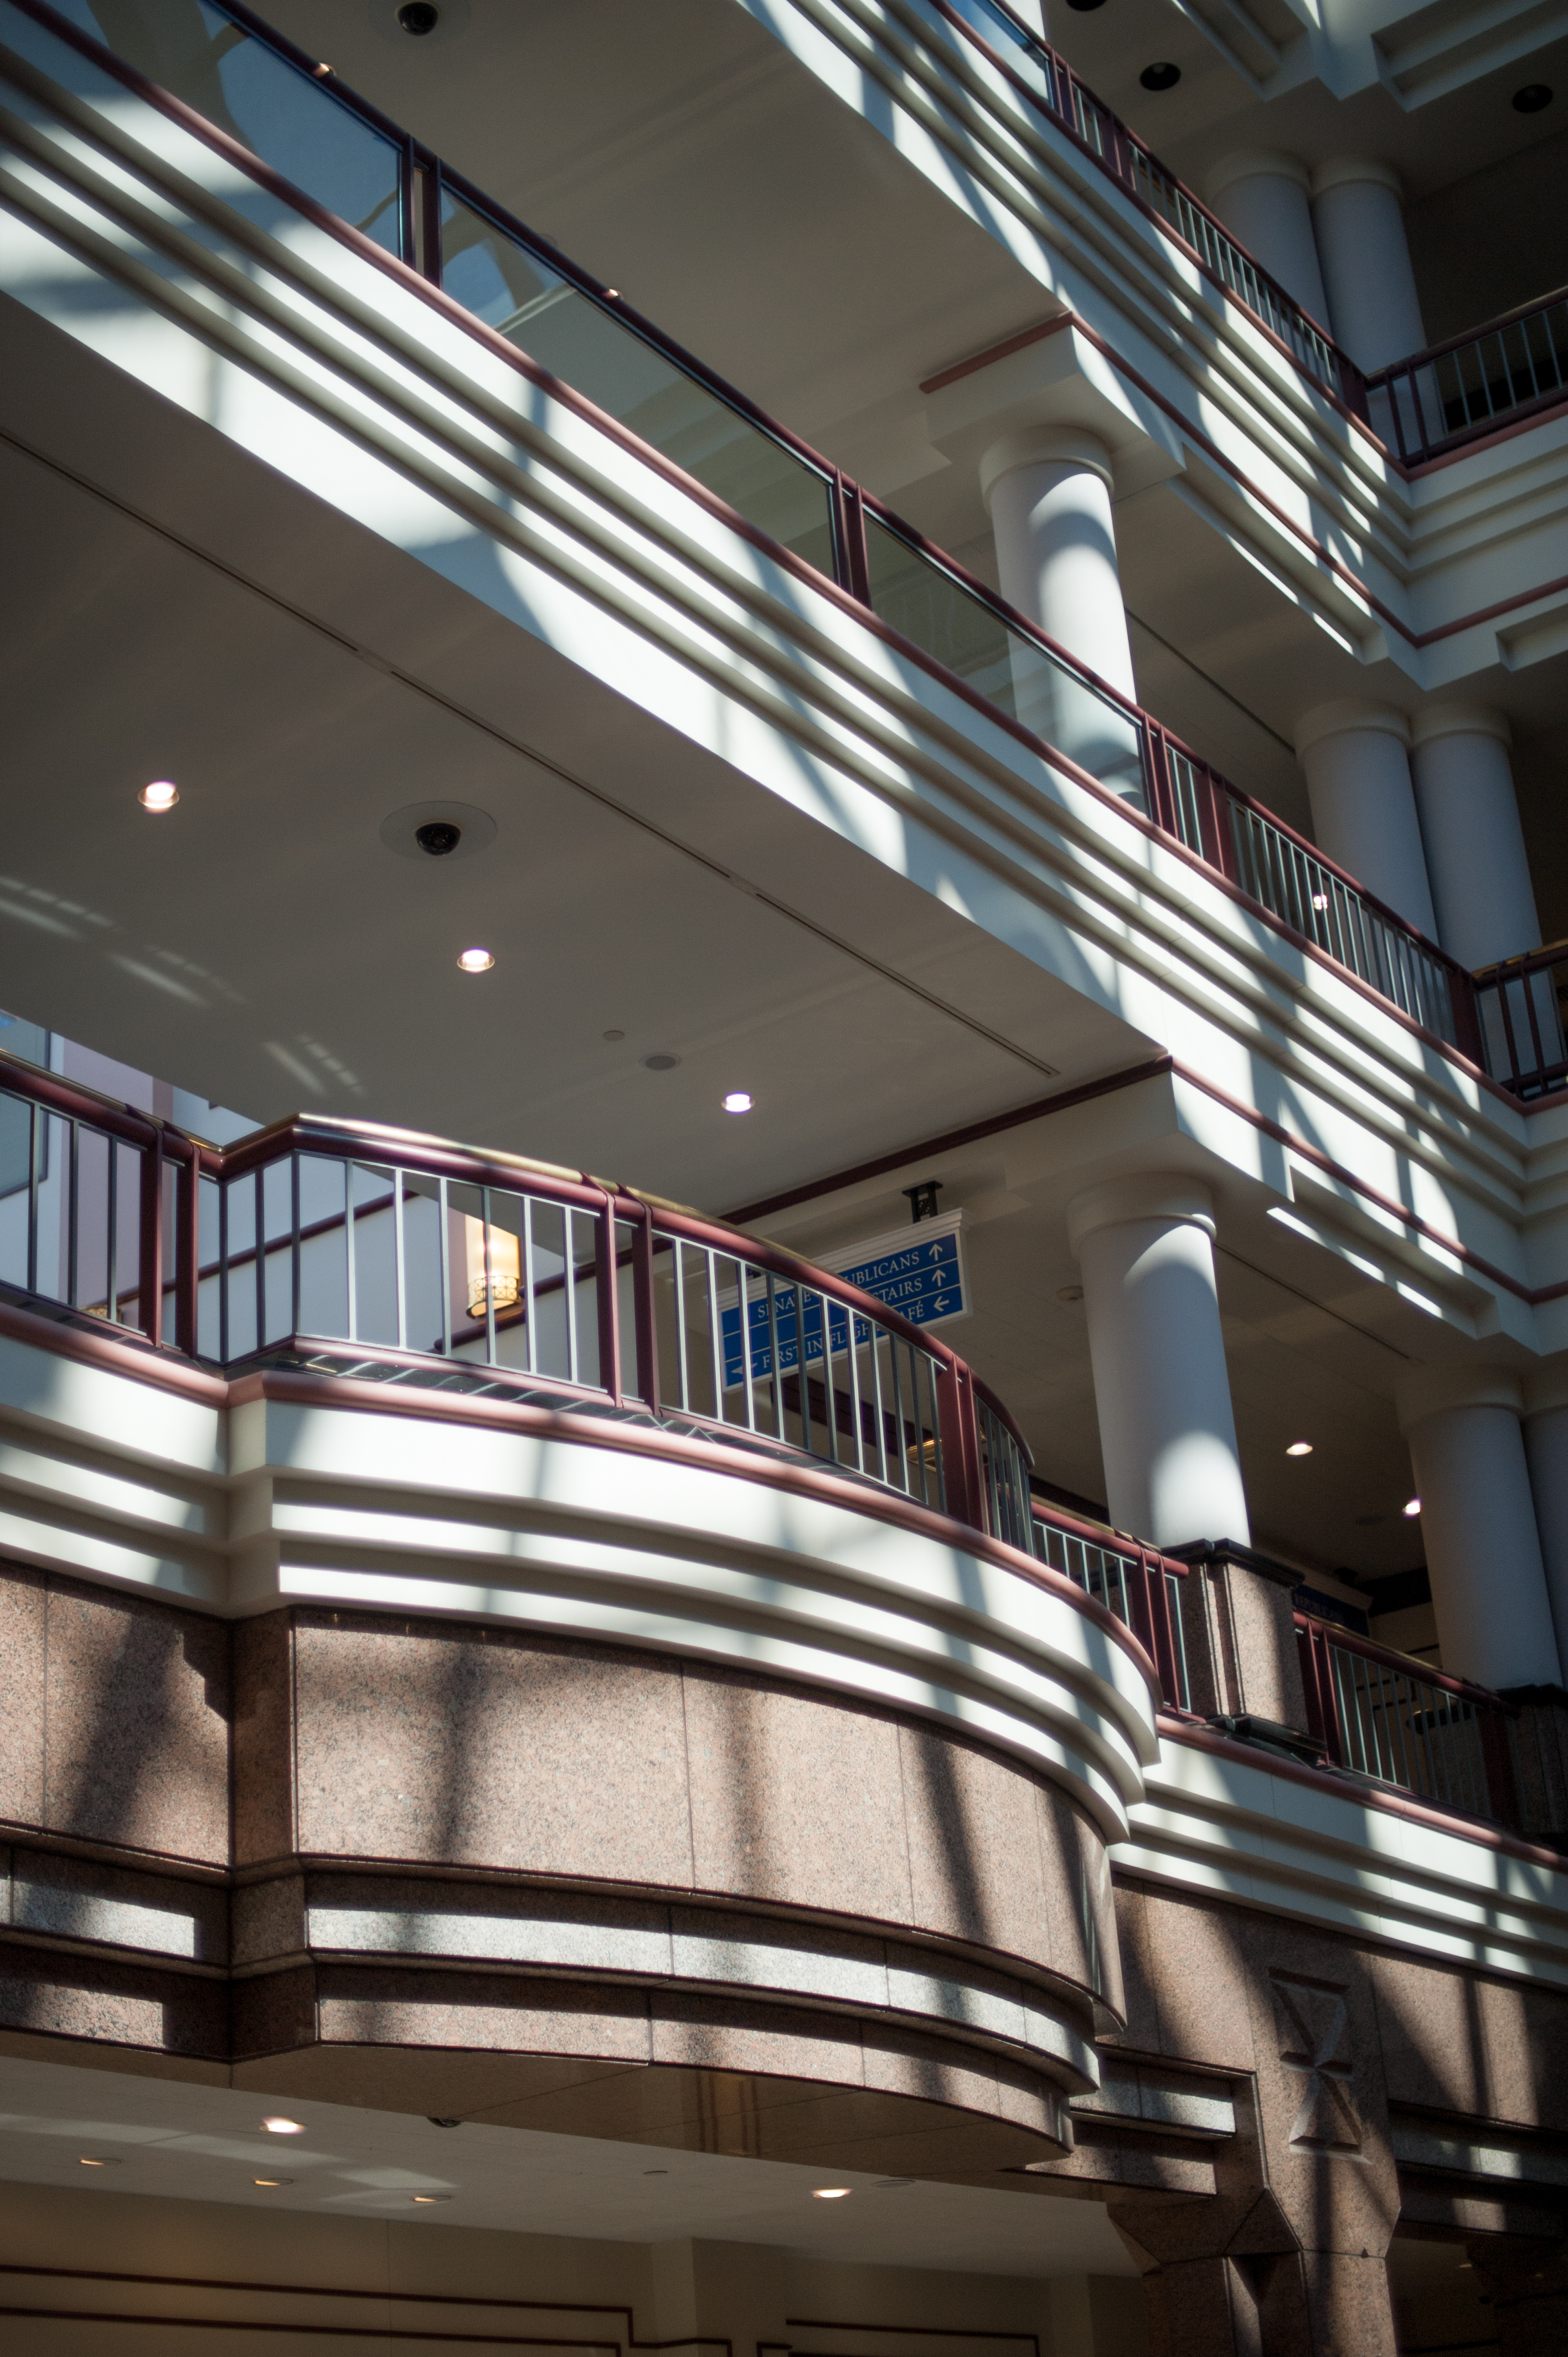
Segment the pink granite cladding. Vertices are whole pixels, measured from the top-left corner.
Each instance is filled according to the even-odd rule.
[[[446,1866],[731,1898],[917,1932],[1018,1960],[1119,2005],[1121,1991],[1108,1874],[1099,1835],[1054,1786],[972,1744],[878,1708],[675,1658],[509,1631],[306,1613],[295,1615],[293,1674],[298,1848],[306,1857]],[[245,1764],[250,1686],[242,1666],[238,1674],[241,1768]],[[236,1825],[260,1822],[242,1789]]]
[[[294,1651],[287,1614],[278,1611],[242,1622],[233,1630],[233,1855],[236,1865],[252,1866],[286,1858],[295,1850],[292,1686]]]
[[[50,1577],[47,1594],[43,1824],[50,1833],[185,1859],[227,1864],[230,1856],[229,1630],[220,1621],[133,1597]]]
[[[229,2047],[228,1989],[224,1983],[93,1956],[7,1946],[0,1976],[0,2029],[195,2058],[226,2060]],[[68,2063],[77,2058],[64,2049],[58,2059]]]
[[[1568,2114],[1568,2007],[1555,1995],[1441,1966],[1425,1966],[1400,1957],[1373,1955],[1368,1960],[1390,2100],[1530,2127],[1559,2128]]]
[[[7,1564],[0,1573],[0,1821],[30,1825],[40,1824],[43,1812],[47,1584],[43,1574]]]

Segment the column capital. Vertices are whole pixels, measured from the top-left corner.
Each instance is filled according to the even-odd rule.
[[[1354,184],[1368,184],[1386,188],[1402,201],[1403,188],[1400,174],[1391,166],[1376,158],[1348,156],[1334,159],[1316,167],[1312,176],[1312,193],[1317,197],[1337,187]]]
[[[1506,716],[1493,707],[1482,705],[1455,702],[1424,706],[1413,715],[1411,725],[1411,742],[1417,748],[1451,735],[1479,735],[1493,737],[1507,747],[1512,746],[1511,726]]]
[[[1241,149],[1225,157],[1206,175],[1203,191],[1211,202],[1242,179],[1267,178],[1288,180],[1305,191],[1311,188],[1311,174],[1298,156],[1282,151]]]
[[[1568,1408],[1568,1360],[1548,1361],[1530,1370],[1523,1380],[1524,1416],[1528,1418]]]
[[[1407,748],[1411,741],[1410,724],[1406,716],[1396,708],[1359,698],[1339,699],[1312,708],[1295,724],[1294,743],[1298,757],[1332,737],[1352,733],[1379,733],[1391,736]]]
[[[1398,1382],[1395,1396],[1400,1429],[1407,1435],[1428,1417],[1452,1409],[1470,1407],[1503,1407],[1517,1416],[1524,1412],[1524,1385],[1522,1377],[1513,1370],[1491,1364],[1461,1363],[1415,1368]]]
[[[1087,1189],[1068,1205],[1067,1220],[1069,1248],[1077,1257],[1082,1243],[1091,1235],[1106,1228],[1134,1222],[1156,1220],[1170,1223],[1200,1226],[1212,1238],[1216,1232],[1212,1192],[1203,1182],[1181,1172],[1152,1172],[1129,1175]]]
[[[1004,475],[1035,465],[1067,465],[1098,476],[1111,491],[1114,489],[1112,455],[1107,446],[1095,436],[1082,429],[1040,425],[1007,434],[992,444],[982,456],[979,470],[982,495],[989,511],[993,489]]]

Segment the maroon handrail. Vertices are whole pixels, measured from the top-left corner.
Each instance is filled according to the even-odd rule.
[[[1359,1734],[1348,1724],[1338,1686],[1332,1674],[1330,1655],[1337,1652],[1363,1660],[1413,1686],[1449,1697],[1473,1715],[1479,1745],[1489,1814],[1503,1823],[1519,1822],[1519,1798],[1508,1728],[1519,1712],[1496,1693],[1300,1610],[1293,1615],[1306,1701],[1308,1732],[1322,1742],[1330,1763],[1340,1768],[1353,1767]],[[1389,1779],[1415,1791],[1423,1788],[1406,1779]]]
[[[1400,455],[1406,463],[1418,463],[1497,431],[1568,406],[1568,289],[1561,288],[1477,327],[1397,361],[1366,378],[1367,393],[1385,395]],[[1507,339],[1510,330],[1527,331],[1532,322],[1545,323],[1553,311],[1563,314],[1556,331],[1546,331],[1552,381],[1541,386],[1536,373],[1545,355],[1531,350],[1528,332],[1511,353]],[[1464,356],[1474,352],[1477,370],[1490,366],[1483,349],[1495,339],[1498,343],[1497,361],[1507,380],[1505,399],[1494,403],[1490,375],[1466,386],[1461,363]],[[1466,414],[1456,426],[1447,424],[1447,404],[1452,399],[1468,410],[1472,401],[1482,401],[1480,414]],[[1515,394],[1515,373],[1530,375],[1531,390]],[[1439,405],[1440,414],[1429,431],[1426,413],[1428,397]]]
[[[1186,1561],[1168,1556],[1133,1535],[1087,1522],[1037,1498],[1031,1498],[1031,1512],[1036,1530],[1048,1530],[1115,1563],[1123,1591],[1124,1609],[1106,1597],[1108,1609],[1132,1629],[1158,1670],[1163,1700],[1167,1707],[1185,1714],[1189,1708],[1185,1645],[1168,1579],[1187,1580],[1192,1568]],[[1082,1579],[1069,1569],[1065,1575],[1091,1595],[1086,1566]]]
[[[439,285],[439,251],[418,271],[321,207],[231,137],[57,13],[47,0],[15,0],[20,8],[372,265],[408,285],[530,380],[661,473],[782,566],[847,603],[856,619],[958,695],[1130,818],[1147,823],[1217,870],[1245,901],[1290,941],[1334,955],[1240,881],[1228,828],[1215,825],[1196,852],[1174,823],[1168,780],[1169,753],[1174,750],[1237,810],[1246,811],[1333,876],[1386,927],[1412,943],[1447,974],[1457,1037],[1440,1042],[1474,1057],[1478,1039],[1466,971],[1262,804],[1226,780],[1141,707],[1094,673],[990,588],[599,282],[444,165],[331,74],[324,83],[337,102],[360,113],[382,135],[397,141],[403,177],[425,176],[425,197],[445,184],[651,345],[822,477],[832,524],[836,578],[830,581],[628,428],[457,305]],[[1125,713],[1138,732],[1149,813],[1144,822],[1077,764],[1037,737],[870,608],[864,518],[869,513],[987,608],[1000,622]],[[219,0],[228,12],[300,70],[319,79],[323,70],[239,0]],[[1371,976],[1359,976],[1387,1000]]]
[[[120,1290],[137,1304],[136,1328],[150,1344],[197,1358],[199,1287],[214,1271],[199,1260],[199,1185],[242,1179],[301,1154],[535,1196],[587,1213],[601,1224],[593,1265],[601,1391],[621,1405],[620,1273],[626,1258],[616,1241],[618,1224],[631,1228],[631,1315],[638,1399],[652,1415],[659,1413],[652,1258],[660,1245],[686,1243],[766,1273],[796,1289],[800,1355],[796,1381],[808,1384],[802,1290],[843,1308],[850,1318],[900,1340],[931,1361],[948,1511],[957,1519],[989,1532],[979,1424],[980,1402],[1010,1435],[1026,1465],[1032,1452],[1012,1412],[945,1342],[861,1289],[779,1246],[623,1185],[520,1157],[491,1153],[392,1125],[292,1114],[222,1149],[0,1051],[0,1091],[139,1149],[138,1279]],[[306,1240],[291,1228],[286,1238],[258,1240],[235,1256],[235,1265]],[[293,1343],[294,1336],[263,1343],[258,1334],[256,1351]],[[44,1292],[50,1308],[70,1313],[71,1305]],[[74,1201],[81,1178],[73,1163],[69,1176]],[[394,1355],[415,1364],[423,1354],[399,1350]],[[314,1222],[312,1235],[337,1222]]]

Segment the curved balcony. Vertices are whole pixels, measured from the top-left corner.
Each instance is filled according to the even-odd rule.
[[[268,230],[303,217],[497,356],[529,383],[655,470],[944,686],[1093,794],[1125,825],[1178,849],[1294,947],[1333,965],[1421,1031],[1481,1066],[1487,1053],[1470,974],[1272,813],[1234,786],[1144,711],[1073,660],[981,581],[625,303],[238,5],[215,9],[213,39],[173,91],[149,77],[170,70],[152,48],[118,57],[91,34],[102,29],[88,0],[60,11],[45,0],[6,0],[0,27],[24,81],[39,73],[112,116],[114,92],[129,91],[222,160],[224,202]]]
[[[6,1461],[6,1542],[38,1647],[53,1615],[73,1710],[108,1712],[98,1740],[120,1764],[63,1829],[124,1854],[125,1923],[176,1924],[146,1855],[245,1871],[231,1956],[198,1923],[183,1953],[241,1969],[227,2048],[194,1993],[160,2015],[164,2042],[321,2086],[400,2049],[406,2084],[423,2083],[420,2050],[477,2042],[507,2055],[519,2102],[549,2105],[560,2056],[649,2079],[605,2094],[606,2134],[677,2135],[711,2070],[784,2083],[758,2098],[746,2148],[829,2157],[881,2138],[910,2166],[997,2168],[1070,2143],[1067,2103],[1095,2086],[1094,2022],[1122,2007],[1105,1846],[1125,1835],[1156,1745],[1157,1667],[1112,1604],[1028,1554],[1027,1450],[1005,1410],[942,1341],[833,1275],[620,1184],[370,1125],[294,1119],[219,1148],[7,1059],[0,1081],[0,1269],[7,1405],[47,1439]],[[104,1911],[66,1891],[55,1929],[91,1941]],[[210,1631],[234,1620],[231,1671]]]

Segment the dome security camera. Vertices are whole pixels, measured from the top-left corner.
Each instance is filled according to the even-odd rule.
[[[424,38],[435,29],[440,18],[440,12],[431,0],[406,0],[397,12],[397,22],[404,32],[414,38]]]
[[[462,839],[462,828],[451,821],[436,820],[425,823],[416,829],[414,838],[423,852],[433,857],[443,857],[453,852]]]

